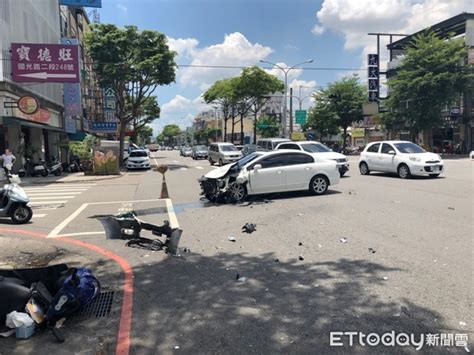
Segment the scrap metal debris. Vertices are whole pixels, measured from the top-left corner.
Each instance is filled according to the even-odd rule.
[[[449,210],[455,210],[455,208],[453,207],[448,207]]]
[[[301,254],[299,257],[300,262],[301,261],[305,260],[304,259],[304,258]]]
[[[238,273],[236,276],[236,280],[237,282],[241,282],[242,283],[246,281],[248,279],[245,277],[241,277]]]
[[[246,223],[242,228],[242,232],[250,234],[256,231],[256,224],[250,223]]]
[[[236,242],[236,238],[231,236],[230,235],[227,239],[232,242]]]
[[[377,253],[376,252],[376,250],[372,248],[368,248],[368,251],[373,254]]]
[[[347,243],[348,241],[349,240],[345,237],[342,237],[340,240],[341,243]]]

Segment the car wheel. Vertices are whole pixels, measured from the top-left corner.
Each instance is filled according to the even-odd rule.
[[[365,162],[361,162],[359,166],[360,174],[363,175],[367,175],[371,172],[370,171],[367,164]]]
[[[219,166],[223,166],[224,165],[222,159],[219,159]]]
[[[410,177],[411,175],[409,167],[405,164],[400,164],[397,170],[398,174],[398,176],[402,179],[406,179]]]
[[[212,167],[214,164],[213,160],[210,158],[209,157],[209,162]]]
[[[340,178],[342,178],[345,174],[345,172],[344,171],[340,171],[339,174],[340,174]]]
[[[429,176],[433,178],[437,178],[440,174],[429,174]]]
[[[315,195],[321,195],[325,193],[328,189],[329,185],[329,181],[328,180],[325,176],[321,175],[317,175],[311,179],[310,184],[310,192]]]
[[[230,184],[229,189],[229,194],[231,202],[238,203],[243,201],[246,197],[247,193],[245,185],[237,183],[238,182],[234,182]]]
[[[11,214],[11,218],[14,224],[23,224],[27,223],[31,220],[33,213],[32,209],[28,206],[18,204],[18,205],[14,206],[12,211]]]

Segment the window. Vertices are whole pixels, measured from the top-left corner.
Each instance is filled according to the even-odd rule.
[[[305,164],[314,163],[314,159],[310,156],[305,154],[287,154],[287,165],[294,165]]]
[[[282,166],[286,165],[286,154],[281,154],[277,155],[273,155],[267,158],[263,159],[256,163],[262,165],[262,169],[269,168],[273,168]]]
[[[410,142],[405,142],[407,143],[396,143],[395,146],[401,153],[424,153],[425,151],[419,146],[415,144]]]
[[[237,148],[233,145],[221,145],[220,147],[220,151],[224,152],[228,152],[237,151]]]
[[[288,149],[297,150],[301,150],[299,146],[296,144],[288,143],[284,143],[286,144],[282,144],[278,146],[278,149]]]
[[[390,145],[386,143],[383,143],[381,151],[381,153],[385,154],[389,154],[390,151],[394,151],[394,148]]]
[[[146,151],[135,150],[130,153],[130,157],[147,157],[148,155]]]
[[[302,144],[302,147],[304,151],[311,153],[330,152],[331,150],[327,147],[324,145],[320,143],[310,143],[306,144]]]
[[[380,143],[376,143],[372,145],[367,149],[367,152],[377,153],[379,149]]]

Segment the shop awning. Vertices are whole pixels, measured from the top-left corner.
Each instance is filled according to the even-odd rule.
[[[44,129],[52,131],[60,132],[65,133],[64,129],[63,129],[56,127],[41,124],[30,121],[18,119],[13,117],[3,117],[3,125],[19,125],[28,127]]]

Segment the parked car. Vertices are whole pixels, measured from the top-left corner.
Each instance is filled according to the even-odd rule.
[[[159,146],[155,144],[151,144],[147,145],[147,147],[151,152],[155,152],[159,150]]]
[[[340,177],[336,162],[319,158],[305,152],[290,150],[279,150],[266,153],[262,152],[251,153],[233,164],[227,165],[211,171],[200,179],[202,194],[211,201],[224,201],[239,202],[245,199],[247,195],[303,190],[308,190],[313,194],[318,195],[326,193],[328,186],[338,184]]]
[[[340,177],[343,177],[345,173],[349,170],[349,165],[347,157],[345,155],[333,151],[323,144],[319,142],[313,141],[300,141],[296,142],[289,142],[281,143],[275,148],[276,150],[283,149],[288,149],[304,151],[319,157],[323,159],[332,160],[336,161],[339,169]]]
[[[187,157],[192,156],[193,151],[191,147],[189,146],[184,146],[181,151],[180,155],[184,157]]]
[[[291,142],[291,140],[286,138],[267,138],[263,139],[259,139],[257,142],[257,150],[260,151],[271,151],[275,149],[278,144],[285,142]]]
[[[208,157],[208,149],[206,146],[202,145],[197,145],[199,146],[194,146],[192,149],[192,157],[194,160],[199,159],[207,159]]]
[[[249,154],[257,151],[257,146],[253,144],[247,144],[245,145],[244,145],[241,151],[244,156],[249,155]]]
[[[242,152],[238,151],[234,144],[230,143],[212,143],[209,148],[208,157],[210,164],[218,163],[220,167],[221,166],[239,160],[243,156]]]
[[[150,169],[150,159],[148,153],[144,150],[136,149],[132,151],[131,151],[128,158],[126,163],[127,169]]]
[[[359,170],[362,175],[367,175],[372,171],[379,171],[384,172],[397,173],[400,178],[405,179],[413,175],[437,177],[444,171],[444,165],[442,159],[438,154],[427,152],[419,146],[409,141],[382,141],[380,142],[374,142],[368,145],[361,154],[359,161]]]

